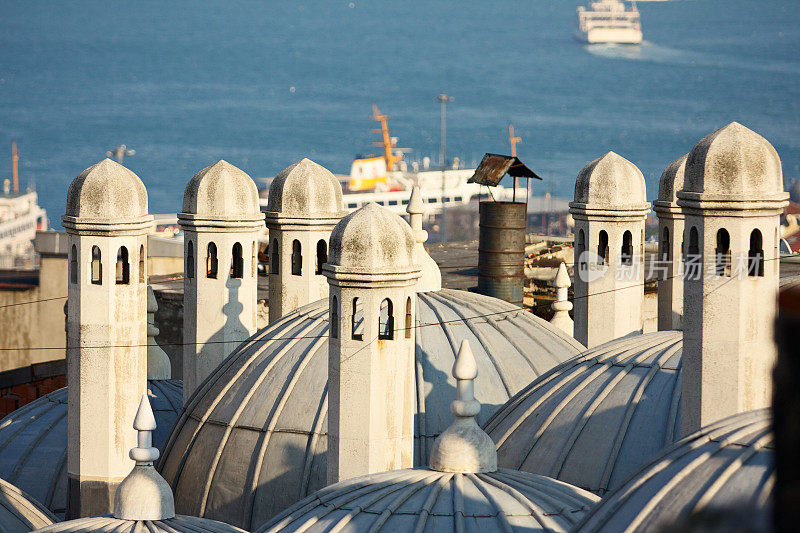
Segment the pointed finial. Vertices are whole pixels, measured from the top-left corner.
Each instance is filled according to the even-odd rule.
[[[171,379],[171,365],[169,357],[158,344],[155,338],[160,332],[159,328],[155,324],[155,314],[158,310],[158,306],[152,287],[148,285],[147,290],[147,379]]]
[[[409,222],[415,239],[414,254],[414,262],[421,267],[422,275],[418,281],[417,286],[417,292],[426,292],[441,290],[441,273],[437,263],[433,260],[425,249],[424,244],[427,241],[428,235],[427,231],[423,230],[423,220],[424,204],[419,187],[415,185],[412,189],[412,193],[406,210],[409,215]]]
[[[430,469],[445,472],[470,473],[492,472],[497,470],[497,453],[493,441],[480,427],[475,419],[480,410],[480,403],[474,398],[474,380],[477,376],[477,365],[466,338],[461,344],[452,372],[457,381],[456,390],[456,398],[451,405],[451,411],[457,419],[434,441],[430,458]]]
[[[163,520],[175,517],[173,493],[170,486],[155,469],[152,463],[159,458],[159,451],[152,446],[152,431],[156,429],[156,421],[147,394],[143,394],[133,425],[138,432],[138,446],[130,450],[130,458],[136,462],[132,471],[120,484],[116,492],[114,504],[114,517],[118,519],[139,521],[144,520]]]
[[[131,449],[129,456],[139,465],[151,464],[160,457],[158,449],[152,447],[152,433],[156,428],[156,421],[146,393],[141,399],[134,421],[133,426],[138,432],[138,447]]]
[[[551,308],[555,313],[550,321],[553,325],[572,336],[574,335],[574,323],[569,315],[569,311],[573,308],[573,304],[568,299],[568,289],[571,284],[571,282],[566,265],[563,261],[559,266],[558,271],[553,283],[556,288],[556,300],[551,304]]]
[[[412,193],[407,208],[407,213],[412,214],[422,214],[424,206],[421,195],[420,190],[418,186],[414,186],[412,189]]]

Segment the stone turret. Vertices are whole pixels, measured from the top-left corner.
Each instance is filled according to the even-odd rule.
[[[687,154],[669,164],[660,178],[658,199],[653,204],[659,220],[658,287],[658,330],[682,329],[683,309],[683,271],[682,256],[684,241],[684,216],[678,203],[677,194],[683,187]]]
[[[323,265],[328,261],[328,248],[331,231],[346,213],[343,206],[342,191],[340,182],[330,171],[306,158],[288,167],[276,176],[270,187],[266,218],[270,241],[269,297],[269,320],[273,322],[301,306],[326,298],[328,294],[328,285],[323,274]]]
[[[331,234],[330,260],[322,267],[330,285],[329,294],[330,317],[328,387],[328,484],[359,475],[413,466],[414,365],[416,289],[421,270],[413,261],[415,241],[409,225],[385,208],[371,203],[340,220]]]
[[[570,204],[570,212],[575,220],[575,261],[576,269],[574,295],[575,338],[590,348],[616,338],[641,332],[643,322],[644,280],[643,257],[644,223],[649,207],[647,203],[644,176],[634,164],[612,151],[584,166],[576,180],[574,199]]]
[[[138,176],[118,163],[105,159],[82,172],[68,188],[66,213],[61,220],[68,234],[69,251],[67,333],[67,376],[69,385],[67,514],[69,518],[111,512],[116,487],[132,467],[126,453],[136,439],[133,430],[118,430],[135,415],[138,400],[146,389],[147,233],[152,229],[153,219],[148,213],[147,191]]]
[[[223,159],[197,173],[187,185],[184,194],[182,212],[177,215],[185,234],[184,241],[185,266],[184,285],[184,338],[183,359],[184,405],[188,401],[196,387],[216,368],[235,347],[255,333],[257,326],[257,241],[259,232],[264,226],[263,216],[259,209],[258,193],[255,184],[247,174]]]
[[[687,156],[683,189],[677,193],[678,203],[685,215],[685,249],[684,312],[681,427],[684,435],[735,413],[769,406],[771,394],[770,372],[775,362],[776,354],[773,332],[778,286],[779,219],[789,195],[784,192],[780,158],[771,144],[764,138],[738,123],[734,122],[700,140]]]

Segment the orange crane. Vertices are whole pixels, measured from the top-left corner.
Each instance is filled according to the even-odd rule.
[[[398,162],[402,159],[402,153],[394,154],[392,149],[395,145],[395,141],[391,138],[388,127],[388,116],[381,113],[376,104],[373,104],[373,113],[371,119],[381,122],[381,128],[371,130],[375,133],[380,133],[383,141],[374,143],[375,146],[382,146],[384,149],[384,157],[386,162],[387,172],[391,172],[394,168],[394,164]]]
[[[16,143],[15,141],[12,141],[12,169],[13,187],[13,191],[16,195],[19,191],[19,185],[18,164],[19,156]]]

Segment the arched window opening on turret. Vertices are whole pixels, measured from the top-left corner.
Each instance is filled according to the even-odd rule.
[[[207,249],[207,278],[212,278],[216,279],[218,272],[218,265],[217,248],[214,242],[209,242]]]
[[[330,334],[331,338],[335,339],[339,337],[339,308],[337,296],[333,296],[331,303],[331,307]]]
[[[393,306],[390,299],[386,298],[381,302],[379,319],[378,338],[380,340],[390,340],[394,338],[394,325]]]
[[[689,239],[688,248],[685,257],[685,261],[686,265],[685,270],[685,278],[695,280],[699,279],[702,271],[702,258],[699,249],[699,236],[697,228],[693,226],[689,229]]]
[[[716,237],[716,247],[715,251],[716,263],[716,275],[730,277],[731,275],[731,261],[730,238],[729,234],[726,229],[722,228],[718,230]]]
[[[751,232],[750,239],[750,248],[748,254],[748,275],[754,277],[764,277],[764,264],[763,241],[761,232],[757,229],[755,229]]]
[[[186,276],[189,280],[194,278],[195,263],[193,241],[189,240],[187,244],[186,267]]]
[[[598,254],[598,264],[602,265],[604,264],[608,264],[609,260],[609,256],[608,235],[605,230],[601,230],[599,234],[598,247],[597,256]]]
[[[146,279],[146,257],[144,245],[140,245],[139,258],[139,283],[145,283]]]
[[[660,243],[661,247],[661,260],[665,262],[669,261],[670,257],[670,247],[669,230],[665,226]]]
[[[253,241],[252,246],[252,251],[251,274],[252,278],[257,276],[258,250],[258,245],[256,241]]]
[[[243,255],[243,251],[242,246],[239,242],[235,242],[232,248],[232,252],[231,267],[230,274],[231,278],[243,278],[244,270]]]
[[[75,245],[72,245],[69,269],[70,275],[70,282],[74,284],[78,283],[77,266],[77,250]]]
[[[585,237],[584,230],[580,229],[578,233],[576,245],[576,251],[578,267],[583,268],[585,264],[585,259],[583,255],[586,249]]]
[[[326,240],[322,239],[317,242],[316,265],[316,269],[315,274],[320,275],[322,274],[322,269],[323,265],[327,262],[327,245]]]
[[[123,246],[119,248],[116,261],[116,284],[129,284],[129,276],[130,272],[129,255],[127,248]]]
[[[632,233],[626,230],[623,235],[623,240],[621,250],[621,264],[629,266],[633,264],[633,256]]]
[[[405,338],[411,338],[413,325],[412,322],[411,298],[409,297],[406,302],[405,323]]]
[[[92,250],[91,271],[91,284],[102,285],[102,269],[101,252],[98,246],[93,246]]]
[[[280,270],[279,265],[280,265],[278,241],[274,238],[270,253],[271,265],[270,270],[270,274],[278,275]]]
[[[291,271],[292,275],[298,276],[302,275],[302,263],[301,244],[298,240],[294,240],[292,246],[291,267]]]
[[[364,315],[363,304],[360,299],[356,297],[357,298],[353,298],[351,328],[351,336],[352,340],[363,341],[364,323]]]

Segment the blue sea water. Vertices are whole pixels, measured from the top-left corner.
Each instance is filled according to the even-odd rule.
[[[148,186],[151,213],[179,211],[184,186],[195,172],[222,157],[254,176],[270,176],[304,155],[339,173],[346,173],[354,155],[372,150],[371,103],[391,116],[390,127],[402,147],[413,147],[412,158],[437,157],[439,146],[439,107],[433,98],[442,91],[456,97],[448,107],[448,155],[473,164],[487,151],[508,153],[507,126],[511,120],[522,139],[518,156],[545,178],[533,190],[571,197],[575,175],[585,163],[612,149],[637,164],[647,177],[648,197],[654,198],[661,170],[706,134],[736,119],[768,138],[781,154],[787,183],[800,175],[800,4],[797,0],[681,0],[639,4],[646,42],[640,47],[584,45],[572,39],[576,2],[557,0],[435,0],[407,2],[377,0],[189,1],[141,0],[134,2],[0,1],[0,154],[0,178],[10,175],[10,142],[19,144],[22,183],[33,180],[54,225],[64,211],[67,185],[82,170],[105,156],[105,151],[122,142],[137,152],[124,161]]]

